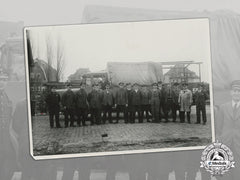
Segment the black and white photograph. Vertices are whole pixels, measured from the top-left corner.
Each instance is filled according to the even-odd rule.
[[[25,59],[26,65],[30,151],[35,160],[44,159],[125,154],[169,151],[202,149],[215,140],[214,131],[213,101],[212,88],[211,57],[209,22],[208,18],[198,18],[194,19],[186,19],[92,24],[25,27],[24,31]]]

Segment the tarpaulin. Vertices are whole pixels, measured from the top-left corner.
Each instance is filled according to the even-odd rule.
[[[151,62],[143,62],[139,63],[127,62],[108,62],[107,65],[107,70],[109,79],[111,83],[116,85],[120,82],[129,83],[137,83],[143,85],[150,85],[155,82],[157,82],[161,80],[163,80],[163,74],[162,67],[161,63]]]

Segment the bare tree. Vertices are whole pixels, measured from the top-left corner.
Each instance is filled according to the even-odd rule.
[[[48,82],[54,79],[55,80],[58,82],[59,82],[63,79],[63,75],[65,62],[65,47],[63,42],[60,36],[58,36],[57,41],[52,41],[55,40],[55,36],[54,38],[50,32],[46,35],[46,44],[47,60],[48,68],[46,73]],[[53,70],[53,65],[56,68],[54,69]]]
[[[65,47],[63,42],[60,38],[60,37],[59,35],[56,47],[56,78],[57,82],[61,81],[63,79],[63,75],[65,64],[65,50],[64,46]]]
[[[52,72],[53,74],[52,70],[53,58],[54,53],[53,44],[52,38],[50,33],[46,35],[46,45],[47,61],[47,66],[48,64],[47,69],[46,75],[47,77],[47,81],[50,82],[52,78]]]
[[[28,30],[27,29],[26,35],[27,33],[27,38],[29,41],[30,47],[28,48],[31,48],[32,54],[33,59],[39,58],[40,52],[39,53],[38,35],[32,31]]]

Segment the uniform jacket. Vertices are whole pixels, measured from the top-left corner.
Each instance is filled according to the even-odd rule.
[[[12,142],[11,136],[10,133],[11,133],[10,130],[11,125],[10,124],[12,120],[12,103],[9,99],[7,95],[4,91],[0,91],[0,153],[2,153],[6,159],[6,161],[11,161],[14,156],[15,155],[13,147],[11,142]]]
[[[69,109],[74,109],[75,107],[75,95],[72,90],[67,90],[67,91],[63,93],[62,98],[62,105]]]
[[[59,111],[60,107],[60,95],[55,92],[50,92],[46,97],[46,102],[49,112],[55,111]]]
[[[192,92],[188,89],[180,91],[179,97],[180,111],[185,111],[189,112],[190,110],[190,109],[192,102]]]
[[[161,91],[160,90],[156,90],[156,91],[151,90],[150,93],[150,104],[153,105],[160,105],[161,93]]]
[[[142,103],[142,94],[140,90],[137,91],[137,92],[134,90],[133,90],[131,95],[132,97],[131,96],[132,101],[132,105],[141,105]]]
[[[198,106],[205,106],[205,102],[208,98],[208,96],[206,92],[204,91],[200,91],[202,92],[197,91],[194,96],[195,98],[195,104]]]
[[[221,142],[225,144],[230,147],[233,145],[237,148],[235,149],[240,149],[240,140],[239,142],[240,136],[240,130],[239,132],[240,126],[240,107],[237,108],[235,112],[234,113],[234,109],[232,106],[232,102],[228,102],[220,106],[220,107],[217,113],[216,114],[216,131],[217,139]]]
[[[106,91],[108,90],[104,90],[103,93],[103,98],[102,103],[104,106],[108,105],[113,106],[114,104],[114,99],[113,92],[110,90]]]
[[[128,98],[126,90],[122,88],[119,88],[116,93],[115,102],[115,104],[120,105],[124,105],[128,104]]]
[[[84,89],[79,89],[76,94],[75,97],[76,108],[84,109],[88,108],[87,93]]]
[[[176,88],[174,91],[174,89],[170,92],[172,93],[172,97],[173,103],[178,104],[179,92]]]
[[[132,95],[132,90],[130,89],[129,91],[127,88],[126,92],[127,92],[128,106],[131,106],[132,104],[132,96],[131,93]]]
[[[88,101],[90,106],[90,108],[94,108],[99,109],[101,108],[102,100],[102,92],[100,91],[93,90],[89,93],[88,97]]]
[[[150,93],[147,89],[147,91],[142,91],[141,93],[142,97],[141,102],[142,105],[146,105],[150,104]]]
[[[166,94],[167,92],[167,98],[172,100],[174,102],[172,103],[178,104],[179,92],[175,89],[167,89]]]
[[[9,118],[12,112],[12,104],[7,95],[4,91],[1,92],[0,90],[0,121],[2,117],[3,118]]]
[[[160,100],[161,104],[165,104],[167,102],[168,96],[168,92],[166,88],[163,88],[159,91],[161,91],[161,95]]]

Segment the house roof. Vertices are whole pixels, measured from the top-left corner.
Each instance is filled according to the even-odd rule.
[[[172,67],[169,71],[164,74],[164,76],[169,75],[167,76],[177,77],[180,75],[178,74],[184,73],[188,74],[192,74],[192,76],[190,77],[195,78],[199,78],[196,74],[196,73],[190,70],[186,67],[185,66],[184,64],[176,64],[176,65]]]

